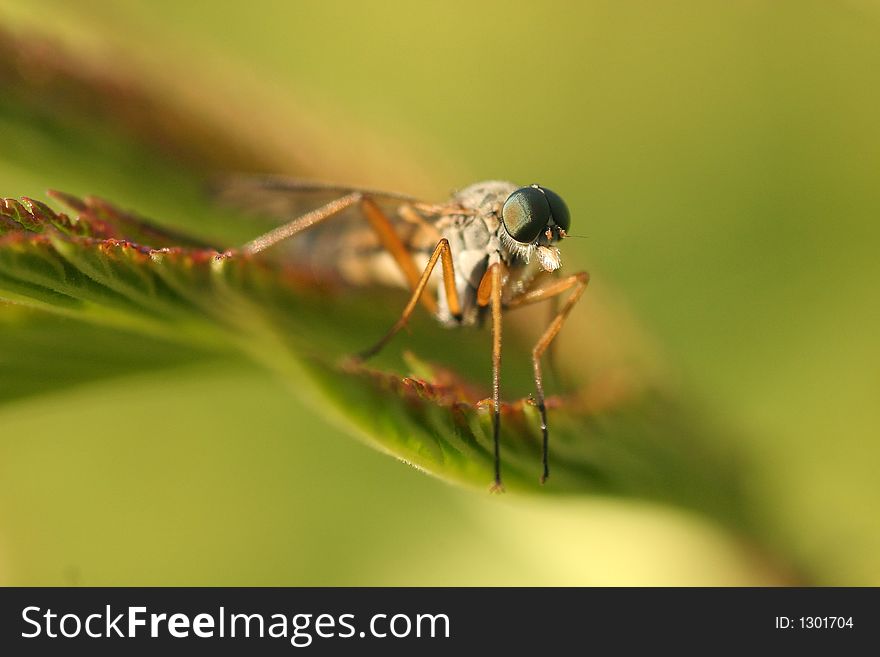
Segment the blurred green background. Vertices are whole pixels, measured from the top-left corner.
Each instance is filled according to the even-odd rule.
[[[12,34],[48,34],[77,54],[199,110],[246,140],[261,140],[280,172],[306,169],[327,178],[400,189],[435,198],[475,180],[497,178],[546,184],[567,198],[578,238],[563,244],[566,270],[588,269],[641,323],[668,364],[669,386],[737,435],[752,464],[749,483],[774,529],[777,556],[808,566],[813,583],[880,585],[878,397],[880,382],[880,304],[876,302],[880,155],[880,5],[857,1],[449,3],[251,2],[2,2],[0,20]],[[79,326],[54,319],[50,327],[10,307],[0,308],[0,584],[466,585],[471,584],[778,584],[792,581],[784,563],[770,563],[717,527],[670,509],[602,499],[489,497],[450,487],[366,448],[326,422],[257,368],[239,360],[146,355],[135,373],[111,370],[73,386],[75,363],[100,361],[100,355],[74,352]],[[44,197],[45,188],[100,194],[145,214],[185,225],[202,202],[194,185],[178,180],[162,159],[137,158],[85,127],[62,137],[0,98],[0,195]],[[53,389],[30,393],[19,360],[42,357],[42,379],[58,378]],[[125,341],[107,336],[108,351],[125,352]],[[589,322],[588,301],[576,322]],[[561,344],[577,345],[576,329]]]

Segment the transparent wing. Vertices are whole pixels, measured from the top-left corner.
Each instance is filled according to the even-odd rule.
[[[272,218],[281,222],[290,220],[331,201],[354,192],[359,192],[369,196],[377,202],[393,209],[403,203],[416,204],[419,200],[409,195],[372,189],[338,185],[324,182],[269,175],[233,175],[216,179],[211,186],[212,195],[220,202],[251,214]]]

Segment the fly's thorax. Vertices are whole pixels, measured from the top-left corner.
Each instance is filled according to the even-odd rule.
[[[504,181],[483,181],[464,188],[455,193],[452,198],[453,202],[463,207],[475,210],[481,215],[488,215],[493,214],[500,218],[501,208],[510,195],[519,187],[515,183]]]
[[[483,250],[486,254],[495,253],[500,255],[502,260],[508,263],[509,250],[505,246],[506,232],[501,219],[501,211],[505,202],[518,186],[512,182],[502,181],[485,181],[468,186],[456,193],[451,200],[455,203],[474,212],[470,217],[461,217],[450,223],[463,231],[464,247],[469,250]],[[451,239],[447,237],[454,251],[454,246]]]

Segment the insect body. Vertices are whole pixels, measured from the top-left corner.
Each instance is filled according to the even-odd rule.
[[[342,276],[355,283],[400,281],[412,291],[397,323],[376,343],[356,356],[361,361],[377,353],[404,326],[420,301],[443,324],[451,327],[477,324],[486,314],[490,314],[493,334],[493,422],[495,475],[492,490],[502,490],[499,443],[500,397],[501,319],[505,310],[571,293],[532,350],[537,405],[541,415],[543,467],[542,484],[549,475],[547,414],[544,399],[541,359],[590,280],[586,271],[566,277],[551,276],[562,266],[557,243],[566,236],[570,223],[569,211],[559,195],[539,185],[520,187],[509,182],[491,181],[474,184],[454,194],[448,202],[433,205],[402,194],[341,187],[275,177],[231,179],[220,191],[220,199],[291,220],[245,245],[241,251],[257,254],[281,242],[288,242],[299,256],[323,267],[332,262]],[[432,274],[440,262],[440,275],[434,298]],[[302,212],[309,202],[313,209]]]

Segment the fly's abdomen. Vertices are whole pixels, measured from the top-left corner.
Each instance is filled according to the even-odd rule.
[[[375,232],[361,221],[348,221],[334,232],[328,229],[308,231],[290,242],[286,254],[292,261],[309,270],[316,276],[340,277],[347,283],[354,286],[368,286],[377,285],[409,289],[409,285],[393,257],[379,240]],[[419,271],[423,270],[435,245],[434,239],[417,225],[400,222],[394,228]]]

